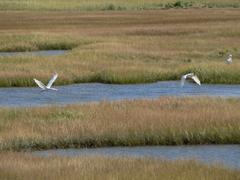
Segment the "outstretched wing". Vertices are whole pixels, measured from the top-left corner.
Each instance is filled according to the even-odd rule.
[[[192,78],[198,85],[201,85],[201,83],[199,79],[195,74]]]
[[[181,78],[181,87],[183,87],[186,79],[186,75],[183,75]]]
[[[48,82],[47,87],[47,88],[51,88],[52,84],[54,83],[58,76],[58,74],[54,74],[51,80]]]
[[[46,88],[46,86],[40,81],[36,79],[34,79],[35,83],[42,89],[45,90]]]

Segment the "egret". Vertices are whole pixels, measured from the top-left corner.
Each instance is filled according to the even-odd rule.
[[[229,54],[228,58],[226,59],[226,63],[229,64],[233,63],[232,62],[232,54]]]
[[[42,91],[48,90],[52,90],[56,91],[59,90],[51,87],[55,81],[57,79],[58,75],[59,74],[55,73],[48,83],[46,87],[41,81],[40,81],[36,79],[34,79],[35,83],[42,89]]]
[[[195,73],[190,73],[183,75],[181,78],[181,85],[183,88],[186,79],[189,78],[193,79],[195,83],[196,83],[201,86],[201,83],[199,79],[196,75],[193,74]]]

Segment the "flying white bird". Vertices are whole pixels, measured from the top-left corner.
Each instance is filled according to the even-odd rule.
[[[193,74],[195,73],[190,73],[183,75],[181,78],[181,86],[183,87],[185,82],[187,78],[190,78],[194,80],[194,82],[201,86],[201,84],[199,78],[195,75]]]
[[[228,58],[226,59],[226,63],[229,64],[233,63],[232,62],[232,54],[229,54]]]
[[[46,87],[41,81],[40,81],[36,79],[34,79],[35,83],[43,90],[41,91],[49,90],[53,90],[57,91],[59,89],[51,88],[51,87],[57,78],[58,76],[58,74],[54,74],[50,81],[48,83]]]

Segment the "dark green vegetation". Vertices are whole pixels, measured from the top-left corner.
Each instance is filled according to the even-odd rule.
[[[0,150],[46,149],[57,148],[113,146],[159,145],[207,144],[239,144],[240,142],[240,109],[240,101],[231,99],[195,98],[161,98],[158,100],[149,100],[127,101],[110,103],[104,102],[99,104],[81,105],[75,105],[63,107],[47,107],[31,108],[9,109],[0,109]]]

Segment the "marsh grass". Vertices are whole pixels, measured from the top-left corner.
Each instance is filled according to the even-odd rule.
[[[83,105],[75,105],[60,107],[48,107],[34,108],[0,109],[1,116],[0,119],[0,150],[41,149],[80,147],[122,146],[151,145],[171,145],[194,144],[240,144],[240,123],[239,119],[240,115],[238,109],[240,105],[239,101],[234,99],[206,98],[165,98],[167,97],[156,100],[144,100],[113,102],[102,102],[97,104]]]
[[[151,9],[174,8],[189,8],[193,7],[198,8],[207,7],[211,8],[215,7],[219,7],[223,8],[229,7],[238,8],[240,4],[238,0],[231,0],[227,1],[221,0],[206,0],[208,1],[200,0],[142,0],[123,0],[119,1],[115,0],[100,0],[102,1],[96,0],[71,0],[66,2],[59,0],[54,0],[50,1],[44,0],[40,1],[36,0],[10,0],[12,1],[4,0],[0,0],[0,10],[36,10],[40,11],[45,10],[54,10],[52,11],[61,10],[79,10],[83,11],[104,10],[112,10],[110,11],[119,10],[142,10]]]
[[[0,12],[1,17],[0,22],[1,29],[0,42],[0,51],[24,51],[54,49],[70,49],[65,55],[61,56],[42,57],[28,56],[6,57],[0,57],[0,86],[31,86],[35,85],[31,78],[37,78],[47,82],[54,71],[59,73],[59,78],[56,82],[56,85],[60,85],[73,83],[90,82],[117,83],[121,84],[126,83],[134,83],[153,82],[161,80],[179,80],[182,74],[190,72],[194,72],[199,76],[202,83],[240,83],[239,68],[240,70],[240,63],[238,62],[240,50],[238,46],[239,28],[240,14],[238,10],[232,9],[190,9],[184,10],[181,9],[177,10],[158,11],[108,12],[85,12],[63,11],[59,12],[5,11]],[[224,61],[229,53],[233,53],[233,59],[234,63],[230,65],[226,65]]]
[[[95,156],[79,157],[70,158],[64,157],[38,157],[25,153],[8,153],[1,153],[0,156],[1,159],[0,164],[0,178],[5,180],[12,179],[22,179],[26,180],[31,179],[56,179],[60,180],[65,179],[128,179],[200,179],[240,179],[240,172],[237,170],[233,170],[224,168],[220,165],[212,165],[210,166],[204,165],[193,160],[179,160],[171,161],[147,158],[134,158],[120,157],[116,158]]]
[[[90,40],[78,38],[79,39],[74,39],[73,37],[69,36],[51,35],[47,34],[41,34],[35,33],[37,34],[33,34],[29,33],[31,34],[16,35],[14,34],[10,35],[10,34],[0,36],[0,44],[1,42],[0,52],[23,52],[27,51],[46,50],[70,50],[78,46],[89,44],[91,43]]]

